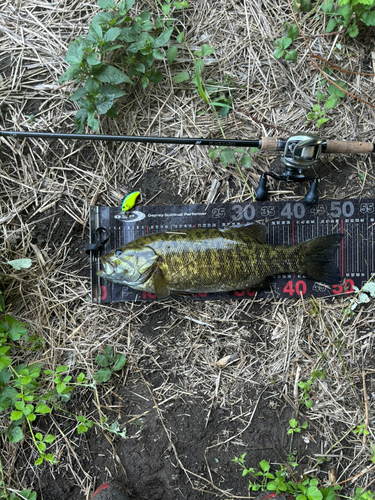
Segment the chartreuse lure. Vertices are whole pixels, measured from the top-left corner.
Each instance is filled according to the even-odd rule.
[[[127,195],[124,199],[121,206],[121,211],[125,212],[129,210],[135,206],[136,200],[140,193],[138,190]]]

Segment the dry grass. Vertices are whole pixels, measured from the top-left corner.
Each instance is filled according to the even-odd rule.
[[[273,389],[275,398],[293,407],[299,402],[294,390],[299,380],[306,380],[317,366],[327,370],[326,380],[319,380],[312,411],[301,410],[310,421],[309,434],[323,436],[322,454],[331,457],[337,481],[346,481],[351,494],[354,485],[367,486],[373,479],[370,447],[375,443],[374,330],[374,303],[362,306],[352,320],[341,322],[348,299],[310,301],[246,301],[201,304],[169,300],[158,304],[126,304],[109,307],[91,305],[89,296],[88,261],[83,250],[87,241],[88,208],[94,205],[118,205],[125,194],[144,181],[155,204],[161,191],[189,204],[206,200],[214,180],[221,182],[215,199],[244,201],[250,196],[235,168],[224,169],[219,162],[210,160],[206,148],[122,144],[115,148],[108,144],[2,138],[0,146],[0,222],[4,237],[1,243],[2,282],[8,313],[30,324],[30,330],[45,338],[44,350],[26,355],[28,362],[42,361],[49,369],[63,363],[92,376],[95,356],[108,344],[127,355],[129,361],[121,383],[125,386],[129,373],[136,375],[149,389],[162,421],[168,413],[168,401],[194,399],[204,405],[207,423],[213,407],[231,408],[246,430],[265,388]],[[227,74],[232,78],[233,111],[221,122],[227,138],[250,138],[306,130],[306,114],[316,102],[315,95],[320,74],[309,58],[309,50],[300,37],[296,43],[299,55],[297,66],[272,57],[274,40],[282,34],[283,23],[294,21],[288,3],[282,0],[212,2],[191,0],[191,7],[181,18],[189,48],[208,43],[217,49],[207,62],[204,76],[219,81]],[[63,131],[73,132],[74,105],[67,100],[73,88],[56,84],[67,65],[63,60],[68,44],[85,31],[96,10],[95,4],[69,0],[61,2],[4,0],[0,5],[0,88],[1,128],[10,130]],[[165,82],[145,92],[137,85],[121,103],[118,121],[103,122],[101,131],[122,134],[204,137],[221,137],[217,121],[190,84],[176,85],[171,77],[181,70],[193,68],[187,51],[181,51],[174,67],[164,66]],[[322,36],[322,20],[308,15],[297,15],[311,50],[348,72],[335,75],[348,82],[348,90],[368,102],[374,102],[374,77],[351,73],[371,73],[372,63],[369,50],[374,50],[372,30],[355,40],[340,35]],[[374,195],[374,172],[371,158],[346,158],[344,168],[338,157],[324,158],[328,173],[322,197],[353,197]],[[374,134],[374,108],[350,97],[329,113],[330,121],[320,131],[329,139],[372,141]],[[5,483],[13,490],[29,486],[39,489],[44,477],[33,464],[36,457],[29,439],[12,446],[0,435]],[[82,498],[89,498],[97,479],[80,465],[79,445],[72,425],[63,428],[52,418],[50,431],[58,437],[54,451],[64,464],[64,471],[78,486]],[[208,466],[203,475],[186,469],[174,446],[174,436],[168,434],[173,453],[193,488],[231,499],[231,494],[217,487]],[[275,154],[257,154],[251,170],[244,172],[249,186],[256,188],[261,171],[269,168]],[[241,442],[241,436],[229,425],[228,437],[219,436],[213,445],[233,457],[231,442]],[[99,413],[106,409],[105,395],[88,389],[79,394],[83,407],[93,400]],[[159,387],[151,387],[141,361],[149,358],[165,380]],[[10,271],[4,261],[25,256],[32,258],[32,269],[21,272]],[[273,183],[272,199],[294,196],[293,190]],[[145,336],[143,328],[159,313],[161,318],[152,338]],[[215,363],[224,355],[234,355],[236,360],[219,372]],[[146,185],[149,174],[159,172],[162,180],[161,186]],[[370,434],[364,438],[350,431],[364,423]],[[138,2],[136,9],[158,9],[154,2]],[[0,428],[3,433],[8,418],[2,418]],[[124,425],[138,417],[130,414]],[[244,451],[251,444],[242,441]]]

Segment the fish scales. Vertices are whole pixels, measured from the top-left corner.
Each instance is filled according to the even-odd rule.
[[[198,293],[227,291],[254,287],[264,282],[267,277],[283,273],[295,272],[328,283],[339,282],[338,270],[332,264],[334,249],[340,243],[342,235],[337,234],[313,239],[295,246],[283,246],[266,244],[266,228],[258,223],[237,228],[215,229],[188,229],[182,232],[156,233],[138,238],[121,248],[112,251],[101,258],[105,270],[97,273],[104,278],[140,290],[155,293],[160,298],[167,296],[172,292]]]

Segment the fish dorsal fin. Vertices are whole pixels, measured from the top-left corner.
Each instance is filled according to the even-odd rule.
[[[240,233],[261,243],[266,243],[267,229],[265,225],[255,223],[253,224],[248,224],[243,226],[237,227],[229,227],[224,230],[236,231]]]
[[[165,281],[162,271],[157,267],[153,275],[154,279],[154,287],[156,296],[158,299],[162,299],[167,297],[170,295],[170,291]]]

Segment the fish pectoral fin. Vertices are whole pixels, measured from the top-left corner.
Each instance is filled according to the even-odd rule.
[[[170,291],[165,281],[162,271],[158,268],[157,268],[154,273],[153,275],[154,279],[154,286],[156,297],[159,299],[165,298],[169,296],[170,295]]]

